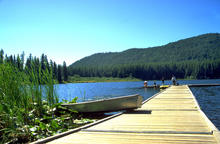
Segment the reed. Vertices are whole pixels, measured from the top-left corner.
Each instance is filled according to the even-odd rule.
[[[13,138],[18,138],[29,139],[30,137],[28,136],[30,131],[26,126],[32,124],[34,119],[41,117],[45,114],[45,105],[43,104],[43,100],[47,101],[47,105],[52,109],[52,106],[58,102],[58,98],[55,91],[54,85],[54,81],[52,76],[52,72],[49,70],[41,70],[40,66],[37,68],[32,66],[30,70],[25,72],[19,70],[11,64],[6,63],[4,64],[0,64],[0,104],[1,102],[0,109],[0,141],[4,143],[4,142],[17,141]],[[33,116],[30,116],[30,111],[34,112]],[[25,136],[18,136],[23,135]]]
[[[30,106],[30,102],[28,102],[32,99],[27,94],[27,90],[25,86],[25,85],[27,78],[24,73],[23,73],[19,71],[14,67],[9,64],[1,64],[0,67],[0,103],[1,101],[0,110],[0,125],[1,129],[0,134],[2,136],[1,138],[3,142],[7,140],[8,137],[12,137],[16,132],[16,127],[20,127],[19,126],[24,124],[26,116],[22,117],[28,112],[28,110]]]
[[[18,69],[15,65],[5,62],[0,64],[0,143],[25,143],[66,131],[66,130],[77,127],[93,121],[82,118],[82,116],[75,111],[66,109],[66,108],[61,106],[62,102],[58,104],[58,97],[56,93],[55,81],[53,78],[53,74],[52,69],[42,69],[41,65],[35,66],[37,65],[32,63],[29,67],[24,70],[22,69]],[[78,97],[76,97],[70,102],[75,103]],[[75,119],[81,119],[76,121]]]

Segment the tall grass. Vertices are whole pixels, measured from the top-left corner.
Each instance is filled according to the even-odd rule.
[[[28,71],[24,72],[17,69],[17,68],[10,64],[4,63],[6,64],[0,64],[0,124],[0,142],[19,141],[16,139],[20,138],[20,141],[29,141],[30,127],[28,127],[36,118],[43,117],[42,114],[44,114],[45,109],[45,105],[43,104],[43,100],[47,101],[49,107],[51,107],[58,102],[58,99],[55,92],[54,85],[54,81],[52,75],[52,71],[48,70],[41,70],[40,66],[37,68],[32,66]]]
[[[82,118],[81,114],[76,115],[77,112],[75,111],[61,106],[62,103],[58,103],[58,97],[56,94],[56,90],[54,85],[53,74],[51,69],[41,69],[41,65],[37,66],[31,63],[30,67],[24,70],[20,70],[13,65],[9,63],[1,63],[0,66],[0,143],[25,143],[50,136],[84,124],[92,122],[91,120]],[[70,102],[76,102],[76,97]],[[77,120],[79,118],[82,120]]]
[[[17,130],[16,128],[24,124],[26,120],[24,119],[27,117],[26,114],[27,113],[30,106],[31,97],[28,94],[26,86],[25,88],[25,83],[27,80],[27,78],[24,73],[20,72],[14,67],[9,64],[1,64],[0,67],[0,103],[1,101],[0,110],[0,124],[1,130],[0,132],[1,138],[3,142],[7,140],[9,136],[10,137],[13,137]]]
[[[42,70],[40,66],[38,67],[34,67],[33,65],[30,67],[32,68],[27,71],[27,75],[29,76],[29,82],[28,87],[29,85],[29,90],[27,91],[31,92],[30,94],[32,98],[32,101],[36,103],[37,106],[35,107],[37,108],[39,113],[42,113],[43,107],[43,100],[47,101],[50,107],[51,107],[58,102],[58,98],[55,90],[53,77],[52,70],[45,69],[47,70]]]

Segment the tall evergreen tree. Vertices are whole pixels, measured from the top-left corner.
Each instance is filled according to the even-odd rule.
[[[6,53],[4,60],[7,64],[9,61],[9,59]]]
[[[4,61],[4,53],[3,49],[1,49],[0,54],[0,63],[1,65]]]
[[[45,55],[43,53],[41,56],[41,61],[40,59],[41,63],[41,68],[42,70],[46,70],[45,57]]]
[[[11,54],[9,57],[9,62],[12,64],[14,64],[13,56]]]
[[[58,71],[56,62],[53,62],[53,75],[54,79],[58,79]]]
[[[58,82],[61,83],[62,83],[62,69],[61,65],[58,65]]]
[[[17,61],[16,59],[17,67],[21,72],[23,70],[22,63],[19,55],[17,55]]]
[[[63,65],[63,75],[64,81],[68,81],[68,73],[66,63],[64,60]]]
[[[32,58],[32,54],[30,54],[26,61],[25,68],[26,72],[31,69]]]
[[[24,51],[23,51],[20,57],[21,59],[21,68],[24,69],[24,65],[25,59],[24,61],[25,55]]]

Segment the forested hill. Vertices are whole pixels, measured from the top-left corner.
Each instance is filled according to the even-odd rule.
[[[205,34],[199,36],[190,38],[167,44],[167,45],[157,47],[147,48],[141,48],[129,49],[125,51],[116,53],[100,53],[92,55],[93,56],[86,57],[76,62],[69,67],[80,66],[102,65],[129,64],[138,63],[161,62],[174,62],[189,60],[197,60],[212,59],[216,59],[220,58],[220,34]]]
[[[146,48],[136,48],[125,50],[127,51],[119,52],[99,53],[84,58],[76,62],[69,66],[69,72],[72,76],[75,73],[84,76],[88,76],[85,72],[92,69],[97,72],[92,74],[95,76],[99,75],[102,76],[115,76],[113,73],[114,69],[118,66],[122,67],[126,65],[128,69],[128,65],[137,66],[144,65],[145,68],[147,64],[148,66],[154,66],[159,65],[164,66],[164,64],[175,63],[185,63],[189,64],[201,62],[207,62],[212,63],[209,61],[216,62],[220,60],[220,33],[208,33],[210,34],[205,34],[194,37],[189,38],[170,43],[166,45],[156,47]],[[112,73],[106,74],[103,69],[109,69]],[[129,71],[132,76],[135,76],[134,71]],[[181,77],[191,76],[191,74],[187,75],[183,74],[185,75]],[[117,70],[117,76],[121,76]],[[194,77],[201,78],[195,75]],[[102,66],[102,72],[100,71]],[[84,68],[85,71],[81,70]],[[173,71],[171,69],[170,73]],[[155,76],[158,77],[160,76]],[[145,78],[147,77],[142,77]]]

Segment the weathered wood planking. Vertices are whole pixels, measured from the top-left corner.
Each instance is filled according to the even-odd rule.
[[[145,143],[178,144],[178,143],[185,144],[212,144],[219,143],[219,132],[217,128],[211,123],[201,110],[195,98],[190,90],[187,86],[172,86],[154,97],[143,104],[142,108],[140,108],[133,112],[128,112],[98,124],[69,135],[58,139],[49,143],[77,143],[81,144],[88,143],[107,143],[111,144],[116,143],[126,144]]]
[[[144,143],[149,144],[153,143],[156,144],[215,144],[216,142],[212,135],[200,135],[196,134],[192,135],[185,134],[179,135],[181,134],[144,134],[124,133],[111,133],[91,132],[77,132],[79,133],[72,134],[67,137],[62,138],[52,142],[50,143],[58,144],[62,143],[69,144],[74,144],[72,143],[79,144],[107,144],[140,144]]]

